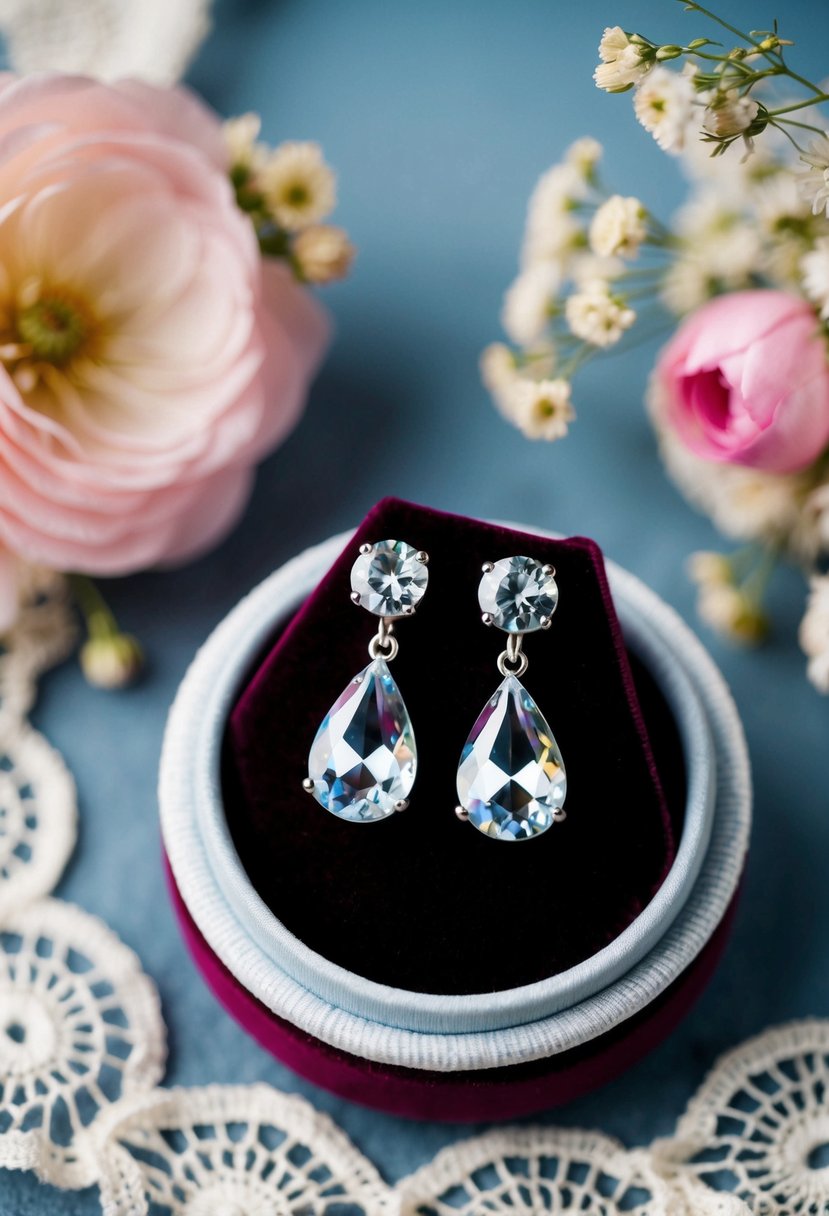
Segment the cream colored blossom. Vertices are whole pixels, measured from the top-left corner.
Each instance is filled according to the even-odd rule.
[[[600,281],[586,283],[583,289],[567,298],[565,314],[569,328],[574,335],[591,344],[603,348],[615,344],[635,322],[636,314],[621,298],[611,295],[608,284]]]
[[[565,164],[577,170],[581,177],[587,181],[592,180],[597,165],[603,154],[603,145],[593,137],[582,137],[571,144],[566,151],[564,159]]]
[[[519,377],[515,357],[507,345],[503,343],[491,343],[482,352],[479,363],[482,380],[501,413],[511,421],[514,421],[510,412],[511,404],[510,391]]]
[[[320,146],[310,142],[286,142],[277,147],[259,174],[259,182],[267,207],[278,224],[289,231],[297,231],[323,220],[334,208],[336,201],[336,177],[324,160]]]
[[[555,262],[538,262],[525,269],[514,281],[505,294],[501,318],[504,329],[512,341],[523,347],[529,347],[541,341],[549,324],[554,301],[561,284],[561,273]]]
[[[569,424],[576,417],[571,402],[571,384],[565,379],[545,379],[538,381],[522,378],[513,385],[511,406],[513,421],[528,438],[553,441],[564,437],[568,432]]]
[[[637,197],[626,197],[616,194],[607,199],[595,212],[589,231],[590,247],[594,253],[602,257],[620,256],[634,258],[647,235],[647,210]]]
[[[293,244],[292,251],[303,280],[314,283],[326,283],[345,277],[350,269],[356,252],[343,229],[330,225],[312,225],[299,232]]]
[[[816,242],[814,248],[803,257],[800,263],[803,279],[803,288],[806,294],[816,305],[822,318],[829,319],[829,237],[823,237]]]
[[[692,115],[695,92],[690,76],[661,67],[652,70],[636,91],[634,99],[634,109],[637,118],[646,130],[651,133],[661,148],[668,152],[679,153],[685,144]]]
[[[583,176],[573,164],[562,163],[555,165],[540,178],[529,199],[521,266],[526,267],[540,260],[555,261],[565,264],[574,251],[585,246],[586,238],[583,226],[575,214],[579,203],[587,197],[588,187]]]
[[[669,308],[680,316],[690,312],[719,291],[739,289],[750,285],[763,260],[763,243],[759,230],[715,190],[709,187],[700,192],[692,201],[677,212],[673,222],[674,231],[683,238],[683,247],[667,270],[662,287],[662,298]]]
[[[799,639],[801,647],[808,659],[807,672],[809,679],[820,692],[829,694],[829,575],[822,575],[811,578],[807,608],[799,629]]]
[[[697,611],[700,619],[723,637],[743,645],[754,645],[762,641],[768,631],[768,620],[757,606],[737,587],[732,584],[713,583],[700,586],[697,602]]]
[[[807,564],[812,564],[822,556],[829,553],[829,482],[824,482],[805,492],[803,503],[791,533],[790,547],[794,556],[799,560]]]
[[[801,178],[801,185],[805,197],[809,200],[813,213],[817,215],[824,212],[829,219],[829,137],[824,135],[814,142],[807,152],[803,153],[801,159],[811,167]]]
[[[751,97],[741,96],[735,89],[715,95],[706,107],[702,119],[702,129],[717,139],[729,139],[744,133],[755,120],[759,111],[759,103]]]
[[[135,682],[142,670],[144,662],[141,648],[134,637],[124,634],[109,634],[89,639],[81,648],[79,658],[83,673],[88,682],[96,687],[111,690],[125,687]]]
[[[594,80],[597,87],[609,92],[625,91],[642,79],[652,67],[653,58],[646,55],[645,48],[638,44],[632,43],[626,32],[619,26],[605,28],[598,50],[601,62],[594,71]]]
[[[726,556],[718,552],[706,551],[699,551],[694,553],[689,557],[687,565],[690,576],[697,585],[702,586],[724,585],[733,582],[733,574],[731,562]]]
[[[269,153],[266,145],[258,142],[261,125],[260,117],[255,113],[250,112],[225,121],[222,128],[225,145],[228,151],[231,168],[241,167],[255,173],[263,167],[267,160]]]

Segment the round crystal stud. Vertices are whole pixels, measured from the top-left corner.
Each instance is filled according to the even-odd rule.
[[[428,581],[428,572],[423,552],[402,541],[385,540],[374,543],[370,550],[359,555],[351,570],[351,583],[354,601],[375,615],[392,618],[409,615],[413,612],[425,593]]]
[[[558,600],[558,588],[550,567],[546,567],[535,559],[524,556],[516,556],[497,560],[490,569],[486,569],[479,586],[478,597],[481,610],[487,617],[489,623],[506,632],[521,634],[532,632],[546,627],[556,609]]]

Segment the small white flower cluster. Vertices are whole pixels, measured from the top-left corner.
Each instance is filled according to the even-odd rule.
[[[303,282],[324,283],[345,277],[355,256],[353,247],[343,229],[323,223],[336,206],[336,179],[317,144],[310,142],[286,142],[273,149],[259,141],[260,119],[256,114],[246,114],[224,123],[225,144],[228,151],[230,174],[240,205],[251,217],[264,253],[287,258]]]
[[[615,345],[636,320],[636,314],[616,282],[625,272],[625,259],[634,259],[651,237],[648,213],[638,198],[604,194],[599,185],[597,169],[603,150],[599,142],[586,137],[569,146],[562,160],[541,176],[529,200],[519,274],[505,293],[501,317],[503,328],[517,350],[498,344],[485,351],[481,375],[502,413],[528,436],[552,439],[563,437],[574,414],[570,399],[570,378],[589,352]]]
[[[685,46],[663,45],[613,25],[602,35],[594,83],[607,93],[631,92],[635,116],[661,148],[679,158],[690,182],[687,201],[666,225],[638,198],[608,191],[600,179],[601,145],[589,137],[579,140],[539,180],[529,201],[519,274],[505,294],[501,321],[513,347],[498,342],[483,352],[482,377],[502,414],[530,438],[561,439],[572,420],[571,380],[585,358],[616,345],[651,303],[682,317],[723,293],[770,287],[805,297],[814,309],[814,332],[829,335],[829,136],[802,122],[803,109],[829,99],[829,93],[788,69],[778,31],[740,35],[744,43],[731,49],[703,36]],[[692,565],[702,619],[737,641],[757,642],[768,629],[761,605],[763,586],[779,554],[816,572],[829,566],[829,449],[795,473],[778,473],[694,454],[671,427],[654,380],[650,406],[664,464],[682,492],[728,536],[747,544],[746,556],[698,555]],[[814,683],[829,693],[829,575],[816,575],[802,638]],[[775,107],[767,82],[784,78],[808,90],[808,98]],[[737,35],[738,31],[710,11],[689,5]],[[820,135],[802,150],[803,127]],[[745,155],[723,155],[736,143]],[[762,101],[752,93],[756,85],[765,88]]]
[[[807,657],[807,673],[810,680],[819,691],[825,694],[829,693],[829,575],[812,576],[806,612],[800,625],[799,638],[801,647]]]

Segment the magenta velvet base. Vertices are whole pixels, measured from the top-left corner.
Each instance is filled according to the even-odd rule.
[[[737,900],[736,896],[720,925],[694,963],[647,1009],[591,1043],[544,1060],[509,1068],[451,1074],[420,1071],[369,1062],[330,1047],[273,1014],[240,985],[207,944],[183,903],[168,864],[167,876],[174,905],[186,943],[206,982],[229,1014],[270,1053],[302,1077],[343,1098],[395,1115],[409,1118],[447,1122],[471,1122],[501,1120],[532,1114],[570,1101],[608,1082],[652,1050],[675,1028],[709,980],[726,944]]]

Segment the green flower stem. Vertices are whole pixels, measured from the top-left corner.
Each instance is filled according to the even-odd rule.
[[[767,118],[777,118],[783,115],[829,101],[829,94],[819,92],[817,96],[788,106],[768,111]]]
[[[84,619],[89,637],[96,639],[105,639],[120,636],[121,632],[117,620],[94,582],[85,575],[73,574],[69,576],[70,587],[75,601]]]

